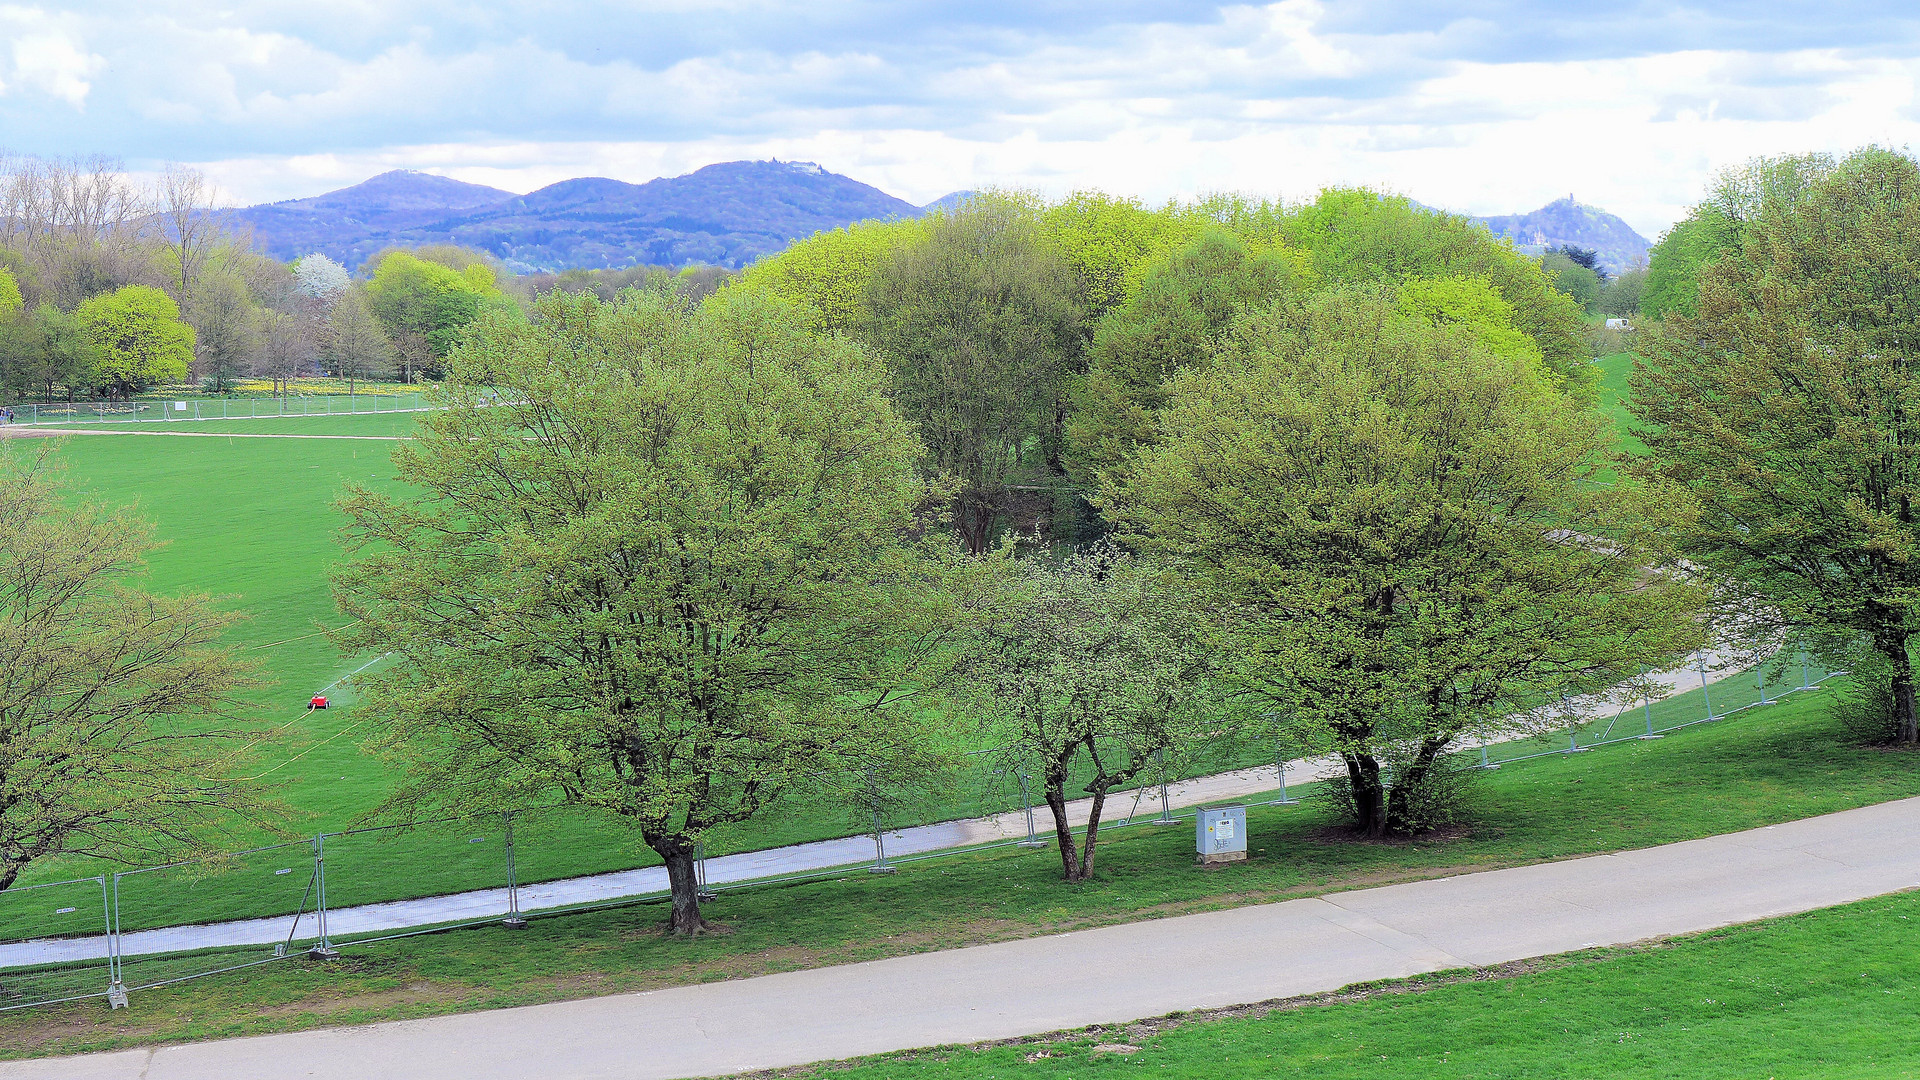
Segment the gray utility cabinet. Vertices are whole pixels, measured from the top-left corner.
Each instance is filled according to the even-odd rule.
[[[1199,864],[1211,864],[1244,860],[1247,856],[1247,828],[1246,807],[1239,805],[1203,808],[1199,811],[1196,826],[1196,847]]]

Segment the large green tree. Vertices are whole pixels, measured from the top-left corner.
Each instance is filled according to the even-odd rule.
[[[1067,425],[1067,467],[1083,481],[1122,469],[1137,445],[1154,440],[1156,416],[1167,395],[1166,382],[1176,373],[1206,361],[1240,312],[1269,301],[1294,284],[1293,264],[1284,251],[1271,246],[1250,244],[1220,226],[1205,228],[1183,245],[1160,256],[1144,269],[1138,287],[1100,321],[1093,336],[1086,372],[1073,388],[1073,411]]]
[[[392,336],[413,335],[425,341],[436,357],[444,357],[460,340],[466,329],[485,310],[505,311],[513,306],[499,290],[494,272],[484,263],[474,262],[459,270],[399,250],[381,257],[364,289],[372,312]]]
[[[1815,154],[1755,158],[1717,174],[1705,199],[1663,235],[1650,253],[1650,263],[1640,302],[1641,313],[1650,318],[1695,314],[1700,277],[1705,268],[1724,254],[1740,248],[1745,227],[1768,207],[1782,208],[1793,204],[1835,165],[1830,155]]]
[[[336,576],[338,603],[357,620],[342,642],[393,655],[393,662],[365,680],[362,713],[381,732],[373,742],[406,770],[388,811],[505,809],[556,796],[624,818],[665,863],[673,891],[672,929],[685,934],[703,930],[693,869],[696,844],[714,827],[751,818],[818,772],[859,771],[913,745],[917,713],[896,707],[927,685],[926,665],[941,643],[939,578],[906,542],[946,494],[917,477],[918,441],[886,397],[886,371],[872,354],[844,340],[815,337],[785,305],[739,292],[710,299],[695,311],[675,296],[630,291],[610,305],[589,294],[549,293],[535,305],[532,322],[492,316],[449,361],[446,409],[426,415],[420,436],[394,453],[398,473],[419,495],[393,497],[357,490],[343,502],[360,557]]]
[[[858,335],[884,353],[891,369],[894,401],[918,428],[932,473],[954,476],[960,484],[953,506],[956,528],[969,552],[986,552],[1010,482],[1021,474],[1047,476],[1057,464],[1064,413],[1065,378],[1079,358],[1082,317],[1076,277],[1046,243],[1032,214],[1019,204],[976,198],[951,214],[933,218],[918,241],[896,247],[868,281]]]
[[[1324,284],[1393,284],[1421,277],[1480,277],[1488,280],[1512,309],[1515,326],[1537,342],[1547,366],[1570,388],[1584,395],[1595,379],[1583,338],[1584,317],[1579,304],[1558,289],[1538,263],[1521,255],[1467,218],[1424,210],[1404,199],[1360,189],[1330,188],[1312,202],[1287,213],[1278,225],[1287,244],[1304,252],[1315,280]],[[1263,223],[1265,215],[1247,214],[1250,224]]]
[[[1664,329],[1642,348],[1646,358],[1635,377],[1633,411],[1650,425],[1648,470],[1690,490],[1696,509],[1682,537],[1693,558],[1719,573],[1793,630],[1836,633],[1863,640],[1885,661],[1893,729],[1902,742],[1920,742],[1909,648],[1920,584],[1920,252],[1920,164],[1900,153],[1868,148],[1804,184],[1767,193],[1741,224],[1739,245],[1701,268],[1694,314],[1670,308]]]
[[[195,331],[181,319],[178,305],[164,291],[148,286],[134,285],[89,298],[74,311],[79,333],[88,346],[93,381],[109,393],[124,396],[157,384],[184,381],[194,357]]]
[[[81,854],[125,861],[176,858],[241,834],[256,835],[264,808],[256,788],[230,780],[261,731],[244,696],[254,683],[250,669],[222,639],[238,616],[203,596],[163,597],[134,588],[144,573],[143,555],[154,547],[149,527],[128,513],[75,502],[55,485],[49,456],[0,451],[0,891],[37,860]]]
[[[1701,590],[1678,575],[1640,491],[1590,482],[1608,463],[1608,427],[1569,397],[1538,359],[1494,353],[1469,326],[1439,324],[1405,312],[1390,291],[1346,288],[1281,303],[1245,322],[1215,362],[1176,377],[1159,440],[1103,498],[1129,542],[1176,562],[1221,615],[1217,648],[1235,685],[1344,760],[1355,827],[1366,836],[1415,830],[1430,820],[1423,809],[1445,754],[1465,736],[1536,728],[1543,710],[1562,698],[1603,689],[1697,645]]]

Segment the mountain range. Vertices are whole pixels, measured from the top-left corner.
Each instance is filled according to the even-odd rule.
[[[743,161],[711,165],[688,174],[636,184],[600,177],[566,180],[524,195],[412,171],[389,172],[352,187],[309,198],[248,207],[234,212],[235,219],[251,228],[256,248],[285,261],[316,251],[354,267],[384,247],[450,243],[486,250],[516,272],[552,272],[572,268],[614,268],[642,264],[677,266],[703,263],[737,268],[815,232],[867,219],[912,217],[948,205],[951,195],[923,208],[809,162]]]
[[[617,268],[641,264],[680,266],[703,263],[738,268],[814,233],[869,219],[910,218],[957,205],[974,192],[961,190],[920,206],[809,162],[741,161],[710,165],[689,174],[637,184],[599,177],[565,180],[524,195],[420,172],[399,170],[317,196],[233,210],[233,219],[251,229],[256,248],[285,261],[318,251],[354,268],[385,247],[451,243],[486,250],[517,273],[552,272],[573,268]],[[1529,213],[1476,219],[1529,254],[1568,243],[1597,250],[1600,265],[1616,273],[1645,258],[1650,245],[1619,218],[1568,197]]]

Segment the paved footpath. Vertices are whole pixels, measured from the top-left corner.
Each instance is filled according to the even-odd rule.
[[[0,1080],[208,1080],[214,1078],[349,1080],[484,1080],[555,1076],[578,1080],[650,1080],[731,1073],[919,1047],[1005,1038],[1331,990],[1354,982],[1406,976],[1703,930],[1920,887],[1920,799],[1909,799],[1751,831],[1639,850],[893,959],[666,990],[447,1017],[0,1065]]]

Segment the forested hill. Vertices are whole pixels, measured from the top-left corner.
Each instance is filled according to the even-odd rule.
[[[1533,254],[1568,244],[1597,251],[1599,265],[1611,273],[1617,274],[1645,260],[1652,244],[1621,219],[1599,208],[1576,202],[1571,194],[1530,213],[1480,218],[1496,236],[1509,237],[1521,251]]]
[[[522,196],[416,172],[389,172],[359,185],[313,198],[251,207],[236,213],[253,231],[256,247],[277,258],[288,260],[316,250],[353,267],[383,247],[451,242],[492,252],[517,272],[706,263],[738,268],[801,237],[864,219],[917,216],[924,210],[873,187],[804,162],[742,161],[711,165],[686,175],[633,184],[602,177],[562,181]]]

